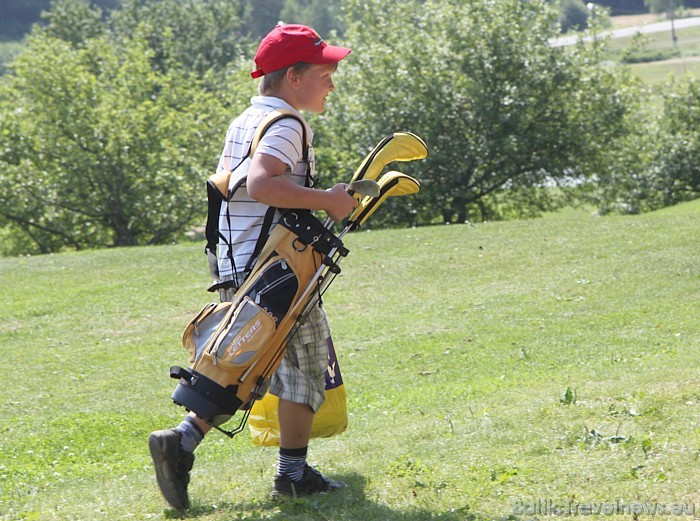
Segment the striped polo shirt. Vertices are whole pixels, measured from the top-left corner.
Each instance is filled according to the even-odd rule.
[[[223,201],[219,216],[219,231],[224,236],[219,238],[218,251],[219,273],[223,280],[232,280],[234,271],[229,251],[232,247],[234,270],[239,274],[243,272],[253,252],[260,233],[268,206],[253,199],[248,194],[246,183],[244,180],[230,202]],[[246,176],[250,167],[251,159],[247,157],[256,129],[265,116],[276,109],[286,109],[295,112],[306,126],[307,135],[310,144],[313,136],[311,130],[301,114],[284,101],[278,98],[266,96],[256,96],[251,99],[251,106],[233,121],[227,131],[225,145],[216,171],[232,170],[229,189]],[[303,187],[306,180],[307,165],[303,160],[303,137],[301,123],[293,118],[285,118],[270,126],[259,142],[255,154],[264,153],[275,157],[287,165],[284,175]],[[309,145],[308,157],[311,173],[314,174],[314,159],[313,148]]]

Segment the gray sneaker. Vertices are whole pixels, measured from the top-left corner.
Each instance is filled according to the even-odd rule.
[[[347,486],[344,482],[331,479],[324,476],[317,470],[307,464],[304,469],[302,479],[298,481],[294,481],[286,475],[275,475],[272,496],[276,497],[285,496],[296,497],[306,496],[317,493],[323,493],[330,492]]]
[[[179,511],[189,508],[189,502],[187,489],[190,477],[189,473],[192,468],[194,460],[194,454],[184,451],[180,445],[180,432],[173,429],[155,431],[149,435],[148,444],[155,467],[157,482],[164,497],[171,506]]]

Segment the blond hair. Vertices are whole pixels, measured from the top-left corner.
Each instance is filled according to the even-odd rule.
[[[286,75],[287,71],[291,69],[300,74],[302,74],[311,68],[314,64],[306,62],[297,62],[297,63],[269,73],[265,74],[258,86],[258,93],[262,96],[273,96],[276,94],[283,79]],[[338,63],[335,63],[335,70],[338,66]]]
[[[294,64],[277,70],[264,75],[258,87],[258,91],[261,96],[274,96],[278,90],[280,85],[288,70],[292,69],[296,72],[302,74],[314,65],[306,62],[298,62]]]

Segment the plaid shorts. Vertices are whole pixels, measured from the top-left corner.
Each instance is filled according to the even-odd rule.
[[[317,303],[309,312],[304,323],[300,326],[292,337],[288,340],[284,356],[278,368],[270,379],[269,392],[283,400],[309,405],[314,412],[318,411],[325,398],[325,384],[328,365],[328,339],[330,335],[330,330],[325,311]],[[235,292],[231,290],[220,290],[221,301],[227,301],[232,299]]]
[[[327,339],[331,336],[324,309],[315,304],[307,317],[306,321],[288,341],[283,360],[271,379],[269,392],[281,399],[296,403],[308,404],[314,412],[318,411],[325,398],[325,384],[328,365],[328,344]]]

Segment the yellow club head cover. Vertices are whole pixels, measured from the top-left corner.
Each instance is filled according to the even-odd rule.
[[[408,132],[398,132],[390,135],[381,140],[370,153],[365,158],[358,168],[353,176],[352,181],[360,179],[377,179],[383,168],[389,163],[393,161],[411,161],[425,158],[428,154],[428,150],[427,146],[423,140],[415,134]]]
[[[397,171],[390,171],[385,174],[379,179],[378,184],[380,188],[380,193],[378,197],[364,197],[347,222],[354,223],[354,228],[363,224],[389,196],[395,196],[410,195],[418,192],[420,188],[420,183],[412,177]]]

